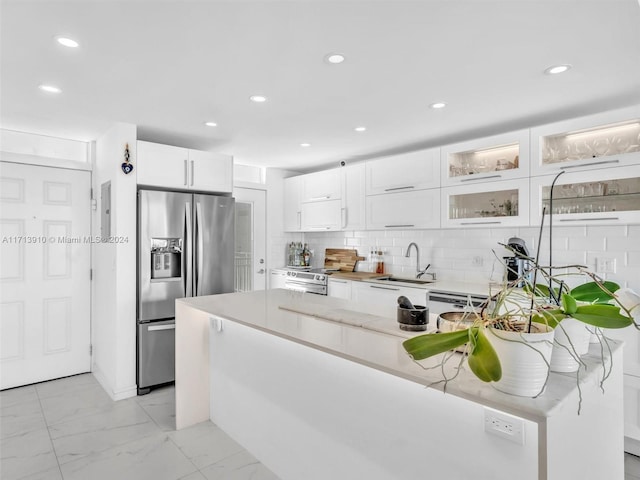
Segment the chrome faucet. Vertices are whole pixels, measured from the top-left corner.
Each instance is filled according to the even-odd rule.
[[[416,278],[421,278],[425,273],[431,276],[433,281],[437,280],[436,279],[436,274],[433,272],[426,272],[432,264],[428,264],[424,269],[420,270],[420,254],[418,245],[414,242],[412,242],[408,245],[405,257],[410,257],[410,251],[412,246],[415,247],[416,253]]]

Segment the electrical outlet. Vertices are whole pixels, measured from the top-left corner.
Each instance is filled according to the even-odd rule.
[[[616,274],[616,259],[614,258],[601,257],[596,259],[596,273],[607,274]]]
[[[485,432],[498,436],[520,445],[525,445],[524,430],[524,423],[523,419],[502,413],[502,412],[484,407]]]
[[[479,267],[483,266],[483,257],[481,256],[474,256],[472,260],[472,265],[475,266]]]

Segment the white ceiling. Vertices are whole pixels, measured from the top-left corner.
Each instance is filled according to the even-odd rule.
[[[116,121],[137,124],[140,139],[232,154],[239,163],[303,170],[471,138],[633,104],[640,103],[640,7],[637,0],[467,1],[220,1],[111,1],[105,0],[59,1],[1,0],[1,128],[86,140],[96,139]],[[62,34],[75,38],[82,45],[76,50],[59,46],[52,37]],[[569,62],[574,67],[565,74],[550,76],[542,73],[547,66]],[[345,54],[346,62],[329,66],[322,58],[331,51]],[[62,88],[60,95],[45,94],[36,88],[45,82]],[[261,105],[248,101],[251,94],[264,94],[269,100]],[[434,110],[427,106],[436,101],[448,102],[446,109]],[[355,133],[354,126],[367,126],[367,132]],[[219,123],[215,128],[203,126],[209,120]]]

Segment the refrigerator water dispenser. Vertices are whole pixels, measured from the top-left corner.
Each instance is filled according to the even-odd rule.
[[[182,239],[178,238],[151,238],[151,279],[177,279],[181,278]]]

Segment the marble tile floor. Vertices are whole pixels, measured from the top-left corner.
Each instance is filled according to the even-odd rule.
[[[175,432],[175,400],[173,387],[157,389],[147,395],[113,402],[91,374],[84,374],[0,392],[0,479],[5,480],[148,480],[278,480],[276,476],[237,443],[211,422],[206,422]]]
[[[175,404],[173,387],[158,389],[147,395],[116,402],[112,401],[90,373],[0,392],[0,479],[5,480],[230,480],[278,480],[274,474],[211,422],[206,422],[175,432]],[[625,480],[640,480],[640,457],[625,454]]]

